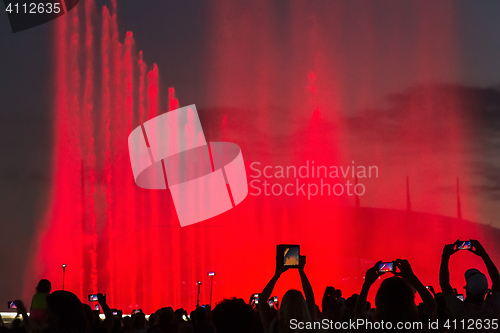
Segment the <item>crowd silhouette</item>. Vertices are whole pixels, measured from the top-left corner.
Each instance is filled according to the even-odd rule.
[[[85,304],[72,292],[61,290],[51,291],[51,283],[47,279],[40,280],[30,306],[30,315],[21,300],[14,301],[19,315],[7,326],[0,318],[0,333],[50,333],[54,332],[125,333],[272,333],[299,332],[372,332],[385,331],[432,332],[498,332],[500,317],[500,273],[479,240],[471,240],[466,249],[483,259],[492,284],[490,289],[485,274],[474,268],[468,269],[464,275],[466,283],[464,299],[460,299],[457,290],[450,285],[449,274],[449,258],[462,248],[461,241],[444,245],[439,273],[440,292],[436,292],[433,287],[423,285],[407,260],[398,259],[391,263],[378,262],[366,271],[364,282],[358,294],[353,294],[346,299],[342,297],[342,291],[330,286],[326,286],[320,308],[316,303],[315,296],[305,272],[306,256],[300,256],[297,271],[300,277],[303,291],[291,289],[286,292],[280,303],[270,297],[279,278],[288,268],[277,261],[275,273],[260,294],[251,295],[249,303],[240,298],[222,300],[212,309],[200,306],[189,313],[183,309],[161,308],[148,316],[140,310],[128,316],[113,312],[103,294],[97,294],[97,300],[105,319],[101,319],[98,311]],[[374,282],[383,276],[383,280],[376,292],[374,306],[366,300]],[[417,292],[423,302],[416,305],[415,298]]]

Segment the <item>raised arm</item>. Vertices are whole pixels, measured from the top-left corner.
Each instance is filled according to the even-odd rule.
[[[300,256],[299,265],[299,273],[301,280],[302,287],[304,292],[309,311],[313,319],[317,317],[316,314],[316,307],[313,290],[311,285],[304,271],[304,267],[306,263],[306,256]]]
[[[492,282],[492,292],[500,292],[500,276],[499,272],[497,268],[479,241],[475,240],[471,240],[472,248],[469,250],[482,258],[487,268],[490,278]]]
[[[26,308],[21,300],[16,300],[14,302],[17,308],[17,314],[22,316],[23,317],[24,325],[27,331],[31,330],[30,329],[30,324],[31,324],[29,316],[28,316]]]
[[[355,307],[354,315],[356,319],[366,319],[366,310],[367,296],[370,288],[374,282],[378,279],[381,274],[378,269],[381,261],[379,261],[372,267],[366,271],[365,278],[361,291],[357,299]]]
[[[394,275],[400,276],[413,286],[419,294],[423,302],[425,307],[423,311],[424,314],[428,314],[431,318],[435,318],[437,313],[437,304],[432,295],[425,287],[418,278],[413,272],[409,263],[407,260],[397,259],[396,262],[396,266],[399,267],[400,272],[395,272]]]
[[[105,316],[105,320],[103,322],[103,326],[108,330],[106,331],[111,332],[113,328],[114,320],[112,311],[107,303],[106,298],[106,296],[101,293],[99,293],[98,295],[97,293],[98,299],[98,301]]]
[[[441,289],[446,299],[447,299],[449,295],[453,294],[453,289],[450,283],[449,270],[449,260],[451,255],[457,251],[456,246],[456,242],[452,244],[446,244],[443,249],[442,258],[440,268],[439,277],[439,281]]]
[[[287,268],[277,266],[274,276],[272,278],[265,287],[262,292],[259,296],[259,301],[257,306],[261,319],[265,331],[268,330],[274,318],[274,315],[272,311],[267,302],[271,295],[276,283],[283,272],[287,270]]]

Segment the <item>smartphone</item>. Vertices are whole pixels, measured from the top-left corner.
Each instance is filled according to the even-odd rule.
[[[119,313],[120,312],[116,309],[111,309],[113,316],[117,316]]]
[[[274,303],[273,299],[270,299],[268,302],[268,304],[271,308],[274,307]]]
[[[431,286],[425,286],[426,289],[430,290]]]
[[[460,250],[470,250],[472,248],[471,241],[459,241],[458,244],[457,249]]]
[[[132,311],[132,315],[133,314],[141,313],[142,311],[142,309],[135,309]]]
[[[278,297],[277,296],[273,296],[273,302],[276,303],[278,302]]]
[[[214,276],[215,274],[215,272],[210,272],[209,271],[208,276]]]
[[[394,272],[394,263],[392,262],[383,262],[379,264],[379,272],[381,273],[390,272]]]
[[[9,301],[8,304],[8,308],[11,309],[15,309],[18,307],[16,306],[14,301]]]
[[[293,245],[281,244],[277,246],[277,265],[282,266],[289,268],[298,268],[300,259],[300,245]]]
[[[98,297],[97,294],[89,294],[88,297],[89,302],[93,302],[98,301]]]
[[[462,301],[464,301],[464,295],[462,294],[458,294],[457,297],[459,299]]]
[[[259,294],[257,293],[256,292],[253,296],[254,303],[257,304],[258,304],[259,300]]]
[[[95,308],[96,311],[100,311],[100,307],[99,304],[96,304],[94,308]]]

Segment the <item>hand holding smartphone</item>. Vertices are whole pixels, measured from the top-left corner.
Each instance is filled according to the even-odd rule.
[[[88,297],[89,302],[95,302],[99,301],[99,295],[104,296],[105,298],[106,294],[102,294],[96,293],[98,294],[89,294]]]
[[[457,249],[460,250],[470,250],[472,249],[472,245],[470,240],[466,241],[458,241],[457,245]]]
[[[381,262],[379,265],[379,270],[378,268],[379,273],[383,273],[390,272],[394,273],[395,271],[395,267],[394,262]]]

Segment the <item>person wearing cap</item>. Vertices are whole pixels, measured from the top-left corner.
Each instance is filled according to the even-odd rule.
[[[486,301],[485,297],[488,292],[488,282],[486,277],[482,272],[475,268],[468,269],[465,273],[466,287],[465,285],[466,297],[464,302],[457,298],[450,284],[449,273],[449,260],[451,255],[458,251],[458,239],[455,243],[445,245],[443,250],[439,280],[442,291],[445,297],[448,308],[453,317],[458,320],[465,319],[487,319],[491,320],[496,319],[500,321],[500,275],[498,270],[493,262],[479,241],[475,240],[471,240],[471,247],[469,251],[482,258],[485,264],[492,282],[492,296]],[[488,331],[483,328],[478,330],[474,327],[476,331]],[[490,331],[497,331],[495,329]]]

